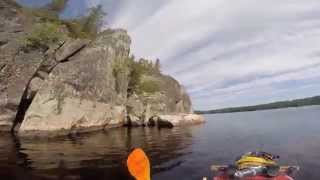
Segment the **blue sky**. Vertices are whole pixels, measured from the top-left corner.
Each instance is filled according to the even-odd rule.
[[[62,15],[66,17],[82,14],[87,8],[99,4],[103,5],[108,15],[105,21],[105,27],[123,28],[127,29],[133,41],[132,46],[132,53],[139,57],[145,57],[153,59],[160,58],[163,72],[171,75],[180,81],[186,88],[192,98],[195,109],[210,109],[234,106],[251,105],[289,99],[320,95],[320,0],[314,0],[218,0],[100,0],[70,0],[68,7]],[[44,0],[18,0],[30,4],[44,3]]]

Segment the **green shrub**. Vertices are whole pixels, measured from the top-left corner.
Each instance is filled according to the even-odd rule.
[[[66,6],[67,0],[52,0],[52,2],[48,4],[44,7],[40,8],[31,8],[23,7],[23,12],[24,10],[25,14],[38,18],[40,21],[45,22],[49,21],[52,22],[60,22],[59,14],[63,11]]]
[[[144,59],[140,59],[139,61],[135,61],[133,56],[133,58],[130,64],[131,69],[129,85],[129,93],[134,93],[132,92],[140,93],[144,92],[151,93],[158,91],[159,87],[156,83],[157,82],[152,82],[146,81],[148,82],[141,83],[142,80],[141,80],[144,75],[151,75],[155,74],[160,73],[159,69],[160,67],[160,63],[158,59],[154,65],[151,61]]]
[[[142,77],[147,71],[145,67],[140,63],[133,60],[131,64],[130,65],[131,71],[130,75],[129,88],[129,93],[137,92],[138,87],[140,83]]]
[[[65,26],[69,32],[69,36],[73,38],[95,38],[98,34],[103,24],[103,20],[106,15],[101,5],[99,5],[90,9],[87,15],[73,19],[60,19],[59,15],[65,8],[68,0],[54,0],[44,7],[40,8],[28,8],[24,7],[23,9],[24,13],[28,16],[35,17],[36,21],[42,23],[50,22],[58,24],[65,25]]]
[[[55,12],[59,13],[63,11],[65,8],[68,0],[52,0],[52,2],[47,5],[47,9],[48,9]]]
[[[59,16],[58,13],[55,12],[44,8],[28,8],[24,7],[23,10],[24,14],[31,17],[35,17],[36,18],[38,22],[60,22]]]
[[[160,91],[160,88],[158,82],[150,80],[142,82],[141,82],[138,87],[138,93],[148,93],[153,94]]]
[[[83,17],[82,20],[83,24],[82,31],[89,35],[89,36],[94,37],[97,35],[103,24],[103,20],[106,15],[106,14],[103,10],[102,6],[100,5],[97,6],[92,8],[91,8],[88,15]]]
[[[30,33],[25,37],[24,42],[25,47],[32,48],[41,49],[45,50],[49,48],[50,44],[51,44],[55,43],[64,38],[64,34],[60,32],[61,25],[55,23],[49,22],[45,22],[43,23],[38,23],[34,25]]]
[[[130,61],[126,59],[116,59],[114,64],[113,65],[113,72],[114,76],[117,76],[119,74],[124,74],[129,72],[130,70]]]
[[[83,30],[82,32],[83,27],[82,23],[78,20],[74,19],[75,20],[67,20],[63,21],[64,26],[65,25],[69,32],[69,36],[73,38],[90,38],[90,35],[86,33]]]
[[[99,31],[102,26],[103,22],[103,20],[106,14],[104,12],[101,5],[99,5],[99,6],[91,8],[87,16],[78,17],[77,19],[61,20],[62,24],[66,25],[67,28],[69,32],[69,36],[75,38],[94,38],[98,35]]]

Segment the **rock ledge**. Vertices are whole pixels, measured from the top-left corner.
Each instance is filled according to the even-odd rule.
[[[177,115],[162,115],[156,116],[150,119],[149,125],[154,126],[163,127],[167,127],[171,128],[173,127],[187,125],[191,125],[205,123],[205,120],[203,116],[202,115],[192,114],[179,114]]]

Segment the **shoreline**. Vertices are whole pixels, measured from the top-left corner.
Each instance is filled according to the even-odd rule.
[[[199,113],[199,111],[195,111],[195,114],[203,115],[218,114],[230,114],[235,113],[250,112],[264,111],[273,110],[291,109],[301,108],[305,107],[320,106],[320,104],[315,104],[313,105],[296,106],[285,107],[277,108],[271,108],[265,109],[253,110],[239,111],[225,112],[221,112],[205,113]],[[201,112],[203,112],[202,110]]]
[[[67,136],[71,136],[81,134],[94,133],[92,132],[107,131],[108,129],[125,128],[137,128],[141,127],[146,128],[152,128],[154,127],[162,129],[165,128],[170,129],[176,127],[185,126],[189,126],[206,123],[204,116],[192,113],[187,114],[181,113],[180,114],[160,115],[154,116],[149,119],[147,123],[139,126],[133,125],[131,126],[127,124],[109,124],[102,126],[98,126],[82,127],[74,129],[68,129],[46,130],[27,130],[15,132],[12,134],[13,136],[31,138],[51,138]]]

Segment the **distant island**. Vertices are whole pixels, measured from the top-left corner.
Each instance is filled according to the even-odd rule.
[[[300,99],[284,101],[281,101],[270,103],[258,105],[251,106],[233,107],[220,109],[204,111],[194,111],[198,114],[209,114],[228,113],[238,112],[255,111],[263,110],[276,109],[293,107],[297,107],[315,105],[320,105],[320,96],[316,96],[307,98]]]

